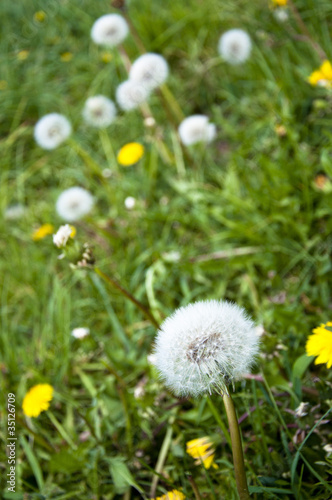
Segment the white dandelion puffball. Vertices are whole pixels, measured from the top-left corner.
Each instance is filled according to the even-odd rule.
[[[71,333],[72,336],[78,339],[82,339],[90,334],[90,329],[85,327],[79,327],[74,329],[73,329]]]
[[[121,15],[117,14],[107,14],[97,19],[93,25],[91,31],[91,37],[94,42],[99,45],[103,45],[111,47],[118,45],[126,38],[129,32],[129,28],[127,22]]]
[[[69,226],[71,225],[66,224],[61,226],[60,227],[57,232],[57,233],[53,234],[53,243],[59,248],[64,247],[69,239],[73,231],[73,227]]]
[[[220,54],[226,62],[235,65],[240,64],[246,61],[249,57],[251,51],[252,45],[250,37],[247,32],[241,29],[231,29],[223,34],[220,38],[218,48]]]
[[[89,98],[86,100],[82,114],[85,121],[90,125],[99,128],[104,128],[110,125],[114,120],[116,116],[116,109],[115,105],[112,100],[102,95],[98,95]]]
[[[195,396],[214,391],[227,392],[227,385],[249,371],[259,347],[259,339],[256,334],[254,324],[243,309],[236,305],[226,301],[209,300],[211,301],[200,301],[178,309],[162,324],[157,336],[154,351],[156,358],[156,366],[166,385],[178,395],[186,396],[191,395]]]
[[[141,104],[146,101],[149,95],[148,89],[142,85],[134,81],[130,80],[127,80],[121,84],[117,87],[116,94],[116,100],[118,104],[122,110],[127,111],[137,108]]]
[[[169,72],[168,65],[165,59],[161,55],[153,53],[148,53],[141,56],[135,60],[130,70],[129,77],[131,80],[141,84],[150,91],[158,87],[167,79]]]
[[[128,210],[131,210],[135,207],[136,203],[136,199],[134,197],[128,196],[130,197],[126,197],[124,202],[125,206]]]
[[[70,222],[75,221],[81,218],[90,212],[93,206],[94,202],[93,198],[90,192],[80,187],[72,187],[62,192],[57,200],[56,205],[56,209],[59,216],[65,220]]]
[[[282,23],[288,21],[289,17],[289,15],[287,9],[283,8],[278,8],[274,10],[273,14],[276,20]]]
[[[185,118],[181,123],[178,129],[179,135],[182,143],[187,146],[195,144],[199,142],[205,142],[209,143],[215,138],[216,134],[216,125],[208,123],[208,117],[204,115],[192,115],[192,116]]]
[[[4,219],[7,220],[14,220],[22,218],[25,214],[26,213],[26,209],[22,204],[18,203],[18,204],[11,205],[6,208],[4,212]]]
[[[64,116],[60,114],[56,113],[52,113],[46,115],[39,120],[36,124],[34,130],[34,137],[38,145],[44,149],[49,150],[55,149],[57,147],[69,137],[72,131],[71,125],[68,119]]]

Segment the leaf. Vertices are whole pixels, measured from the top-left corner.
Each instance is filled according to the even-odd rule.
[[[305,353],[298,358],[297,359],[293,365],[292,373],[293,375],[293,380],[297,379],[295,378],[301,379],[304,373],[312,361],[313,360],[313,356],[307,356]]]
[[[288,489],[276,488],[271,488],[260,486],[249,486],[249,493],[263,493],[265,492],[270,493],[289,494],[293,494],[293,491]]]
[[[133,487],[141,493],[143,493],[143,491],[134,480],[128,468],[123,459],[118,457],[110,458],[108,460],[110,464],[110,470],[116,491],[121,494],[127,491],[129,486]]]
[[[21,443],[29,463],[34,475],[40,491],[44,488],[44,484],[42,472],[37,459],[32,449],[27,441],[23,435],[20,436],[20,441]]]

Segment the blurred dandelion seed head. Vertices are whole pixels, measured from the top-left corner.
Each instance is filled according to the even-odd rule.
[[[125,206],[128,210],[132,210],[135,206],[136,205],[136,201],[134,197],[128,196],[130,197],[126,197],[124,202]]]
[[[90,329],[85,327],[77,327],[79,328],[74,328],[71,333],[72,336],[77,339],[82,339],[89,335],[90,333]]]
[[[236,305],[225,301],[210,300],[197,302],[181,308],[163,322],[157,336],[154,351],[156,358],[156,365],[165,384],[178,395],[198,395],[215,391],[222,392],[227,392],[227,385],[249,371],[259,348],[259,340],[253,323],[244,310]]]
[[[219,52],[223,59],[227,62],[233,65],[240,64],[244,62],[249,58],[251,51],[252,47],[252,43],[250,37],[247,32],[241,29],[233,29],[226,32],[220,37],[218,47]]]
[[[127,80],[121,84],[117,87],[116,94],[116,100],[120,108],[125,111],[129,111],[136,108],[148,99],[149,93],[148,89],[141,84],[131,80]]]
[[[149,91],[151,91],[159,86],[167,79],[169,72],[168,65],[164,57],[158,54],[152,53],[147,53],[135,60],[130,70],[129,76],[130,80],[142,85]]]
[[[127,36],[129,32],[129,28],[127,23],[121,15],[117,14],[106,14],[96,20],[92,27],[91,32],[91,37],[94,42],[99,45],[103,45],[111,47],[119,45]]]
[[[69,222],[75,221],[82,218],[90,212],[94,204],[94,200],[90,192],[80,187],[72,187],[62,192],[57,200],[56,205],[56,210],[60,217]]]
[[[15,204],[7,207],[4,212],[4,219],[7,220],[14,220],[19,219],[24,216],[26,212],[26,208],[21,204]]]
[[[287,9],[283,8],[276,8],[273,13],[274,16],[276,20],[282,23],[287,21],[289,18],[289,14]]]
[[[72,129],[71,125],[67,118],[60,114],[56,113],[52,113],[46,115],[39,120],[36,124],[34,130],[34,137],[38,145],[44,149],[51,150],[56,148],[70,136]]]
[[[205,142],[209,143],[212,142],[216,135],[216,126],[208,122],[208,117],[204,115],[192,115],[192,116],[185,118],[181,123],[178,129],[179,135],[182,143],[187,146],[195,144],[199,142]]]
[[[102,95],[98,95],[89,98],[86,100],[83,111],[83,117],[86,122],[90,125],[99,128],[104,128],[110,125],[114,120],[116,116],[116,109],[115,105],[112,100]]]

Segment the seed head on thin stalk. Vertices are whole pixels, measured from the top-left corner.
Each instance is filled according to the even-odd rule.
[[[178,395],[186,396],[191,395],[196,396],[206,393],[210,394],[215,391],[228,394],[228,385],[249,371],[258,352],[259,339],[256,334],[254,324],[243,309],[234,304],[224,301],[212,300],[208,301],[200,301],[179,309],[162,324],[157,336],[154,353],[156,357],[156,365],[166,385]]]
[[[152,53],[146,53],[135,60],[131,67],[129,74],[129,78],[145,87],[149,91],[150,91],[158,87],[167,79],[169,72],[168,65],[164,57],[158,54]]]
[[[200,142],[204,142],[209,143],[213,141],[216,135],[216,127],[214,124],[210,123],[208,117],[204,115],[193,115],[184,119],[181,123],[178,129],[179,134],[181,141],[184,145],[189,146]]]
[[[233,65],[237,65],[245,62],[249,57],[251,52],[252,44],[251,39],[247,32],[241,29],[231,29],[222,35],[219,40],[218,49],[220,54],[225,61]]]
[[[91,32],[91,38],[96,44],[111,47],[119,45],[127,36],[129,32],[129,28],[127,22],[121,15],[117,14],[108,14],[102,16],[96,20],[92,27]]]
[[[63,191],[60,195],[57,200],[56,205],[56,210],[59,216],[63,219],[69,222],[75,221],[82,218],[90,212],[92,208],[94,203],[94,199],[90,192],[78,186],[76,186]]]
[[[116,116],[116,109],[115,105],[112,100],[102,95],[98,95],[88,98],[85,103],[82,114],[84,119],[86,123],[94,127],[99,128],[104,128],[110,125],[114,120]]]
[[[149,90],[141,84],[136,82],[132,80],[126,80],[117,87],[116,94],[116,100],[120,108],[125,111],[129,111],[136,108],[147,100],[149,96]]]
[[[34,130],[34,136],[35,140],[40,147],[47,150],[52,150],[56,148],[69,137],[72,131],[71,125],[68,119],[64,116],[60,114],[56,113],[51,113],[43,116],[36,124]]]

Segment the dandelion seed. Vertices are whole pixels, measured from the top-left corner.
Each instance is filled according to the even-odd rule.
[[[326,60],[325,60],[319,68],[319,69],[314,71],[308,78],[307,80],[311,85],[315,86],[319,86],[327,88],[332,88],[332,65],[330,61]]]
[[[199,142],[205,142],[209,143],[215,138],[216,134],[216,126],[208,122],[208,117],[204,115],[193,115],[183,120],[180,125],[178,130],[181,141],[184,145],[189,146],[195,144]]]
[[[165,59],[161,55],[153,53],[147,53],[135,60],[130,70],[129,77],[130,79],[143,86],[149,91],[150,91],[158,87],[167,79],[169,72],[168,65]]]
[[[144,153],[144,146],[139,143],[134,142],[126,144],[122,147],[118,153],[117,158],[118,163],[123,166],[130,166],[138,162],[142,157]]]
[[[121,109],[125,111],[129,111],[136,108],[140,105],[146,101],[149,96],[148,90],[142,85],[135,82],[131,80],[127,80],[121,84],[117,87],[116,94],[116,100]]]
[[[82,339],[89,335],[90,333],[90,329],[85,327],[80,327],[73,329],[71,333],[72,336],[77,339]]]
[[[48,409],[50,405],[50,401],[52,400],[54,390],[52,386],[48,384],[39,384],[32,387],[25,396],[23,402],[22,406],[24,414],[29,417],[38,417],[42,411],[44,411]]]
[[[49,235],[51,235],[54,231],[54,226],[48,223],[47,223],[45,224],[44,224],[38,228],[33,232],[32,237],[33,241],[37,241],[42,239]]]
[[[220,54],[225,61],[233,65],[240,64],[244,62],[249,58],[252,46],[250,37],[247,32],[241,29],[233,29],[226,32],[220,37],[219,42],[218,49]]]
[[[56,148],[70,136],[72,130],[71,125],[67,118],[60,114],[56,113],[52,113],[46,115],[39,120],[36,124],[34,130],[34,137],[38,145],[44,149],[51,150]]]
[[[115,105],[112,100],[102,95],[98,95],[93,97],[88,98],[84,106],[83,113],[83,117],[86,122],[91,125],[98,128],[104,128],[110,125],[114,120],[116,116],[116,109]]]
[[[301,402],[299,406],[295,409],[295,416],[299,418],[300,418],[307,415],[307,410],[309,406],[309,403],[305,402]]]
[[[313,329],[313,335],[309,336],[306,345],[306,352],[308,356],[317,356],[314,364],[322,364],[326,362],[327,368],[331,368],[332,364],[332,322],[327,323]]]
[[[103,16],[96,20],[92,27],[91,32],[91,37],[94,42],[99,45],[103,45],[111,47],[119,45],[127,36],[129,32],[129,28],[127,23],[121,15],[117,14],[108,14]]]
[[[16,204],[7,207],[4,212],[4,219],[7,220],[14,220],[22,218],[24,215],[26,211],[25,207],[21,204]]]
[[[215,450],[212,442],[208,436],[203,437],[189,441],[186,444],[186,449],[187,453],[195,459],[195,464],[199,465],[203,464],[206,469],[209,469],[212,465],[216,470],[219,466],[214,462]]]
[[[93,206],[94,202],[93,198],[90,192],[80,187],[72,187],[62,192],[58,199],[56,203],[56,208],[57,212],[61,218],[70,222],[80,219],[86,215],[90,212]]]
[[[76,234],[76,229],[75,227],[68,224],[60,226],[60,227],[57,232],[58,233],[53,234],[53,242],[58,248],[62,248],[65,247],[69,239],[69,238],[73,238]]]
[[[156,365],[165,384],[178,395],[191,395],[195,396],[216,391],[228,394],[227,385],[242,376],[249,371],[258,352],[259,340],[253,323],[244,310],[236,305],[225,301],[210,300],[197,302],[176,310],[174,314],[165,320],[161,326],[156,339],[154,352],[156,356]]]
[[[274,10],[273,14],[276,20],[283,23],[284,22],[285,22],[289,19],[289,15],[287,9],[283,8],[278,8]]]
[[[135,206],[136,205],[136,201],[134,197],[129,196],[129,197],[126,198],[124,202],[125,206],[128,210],[132,210]]]

